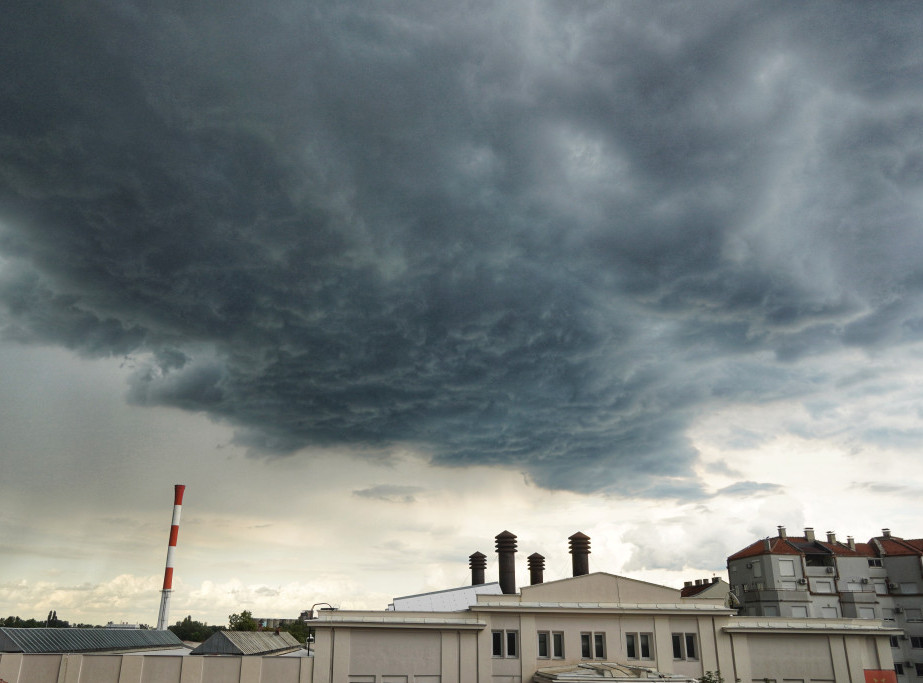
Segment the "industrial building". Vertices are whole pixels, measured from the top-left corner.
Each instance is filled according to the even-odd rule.
[[[825,540],[817,539],[813,528],[805,528],[803,536],[789,536],[785,527],[779,525],[776,536],[759,540],[731,555],[727,561],[731,590],[740,602],[740,615],[818,619],[835,619],[841,617],[880,620],[883,624],[901,630],[889,639],[896,676],[915,678],[923,676],[923,539],[903,539],[893,535],[889,528],[866,543],[858,543],[849,535],[844,542],[838,540],[834,532],[827,532]]]

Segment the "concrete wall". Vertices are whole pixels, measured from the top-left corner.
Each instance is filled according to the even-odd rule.
[[[5,683],[312,683],[314,659],[306,657],[202,657],[192,656],[68,654],[40,655],[9,653],[1,653],[0,658],[0,682]]]

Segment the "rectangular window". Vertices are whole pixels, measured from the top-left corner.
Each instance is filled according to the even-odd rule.
[[[923,663],[915,663],[915,674],[918,676],[923,676]]]
[[[493,630],[492,633],[492,657],[501,657],[514,658],[518,657],[518,631]]]
[[[891,636],[890,635],[889,640],[890,647],[894,648],[898,648],[899,646],[899,642],[897,636]]]
[[[636,634],[628,633],[626,636],[626,654],[627,658],[632,659],[637,659],[638,657],[637,653],[636,638]]]
[[[895,673],[899,675],[903,675],[904,673],[903,663],[895,663]]]
[[[552,650],[554,658],[564,658],[564,636],[563,632],[554,632],[552,635]]]
[[[605,659],[605,633],[581,633],[581,654],[584,659]]]
[[[697,648],[696,635],[692,633],[686,633],[685,637],[686,659],[691,660],[697,660]]]
[[[597,633],[594,636],[594,657],[597,659],[605,659],[605,634]]]
[[[640,654],[642,659],[651,659],[651,646],[652,634],[643,633],[639,634]]]
[[[538,658],[549,658],[549,632],[538,632]]]
[[[923,637],[917,636],[913,636],[910,638],[911,642],[911,647],[915,649],[923,648]]]
[[[871,558],[869,559],[868,560],[868,566],[871,567],[882,567],[882,560],[878,558]]]
[[[696,634],[692,633],[672,633],[673,658],[679,660],[697,660],[697,641]]]
[[[795,569],[794,560],[788,559],[781,559],[779,562],[780,576],[785,577],[795,577]]]
[[[507,657],[514,658],[518,656],[518,631],[506,631],[506,645],[507,643],[506,654]]]

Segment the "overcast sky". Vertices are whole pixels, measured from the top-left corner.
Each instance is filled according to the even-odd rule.
[[[0,613],[43,617],[51,608],[70,621],[155,623],[175,482],[188,485],[179,540],[173,613],[223,624],[231,611],[289,617],[317,602],[381,609],[395,596],[464,584],[470,552],[489,555],[488,576],[497,579],[492,537],[506,528],[520,536],[519,581],[532,551],[548,557],[547,579],[568,575],[567,536],[580,529],[592,538],[591,568],[675,585],[721,572],[727,555],[783,524],[869,538],[886,525],[903,537],[923,537],[923,475],[918,462],[923,428],[923,8],[916,2],[307,3],[301,0],[219,2],[9,2],[0,30]]]

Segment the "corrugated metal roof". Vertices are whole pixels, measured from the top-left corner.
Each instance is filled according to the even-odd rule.
[[[182,641],[170,631],[147,630],[143,629],[65,628],[22,628],[0,627],[0,651],[7,652],[40,653],[60,653],[114,651],[154,649],[177,647],[183,647]]]
[[[189,654],[199,655],[220,654],[243,655],[258,655],[289,651],[302,647],[301,643],[289,633],[284,631],[277,634],[273,632],[245,631],[218,631]]]

